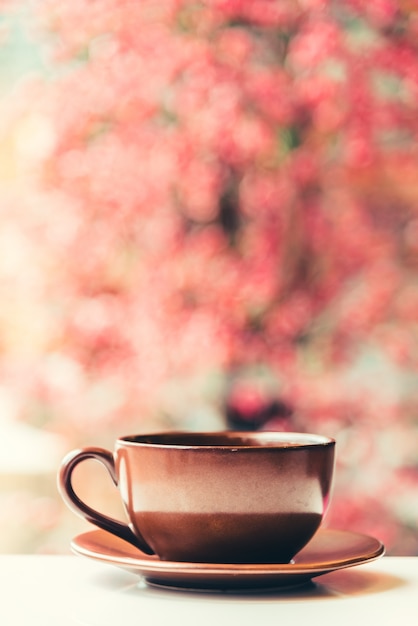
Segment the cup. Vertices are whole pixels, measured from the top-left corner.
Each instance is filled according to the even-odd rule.
[[[95,447],[87,447],[69,453],[63,460],[58,479],[59,488],[64,501],[74,512],[100,528],[110,532],[133,544],[147,554],[156,554],[161,560],[212,563],[288,563],[311,539],[321,524],[328,505],[333,476],[335,443],[333,439],[315,434],[271,432],[167,432],[154,434],[124,436],[117,440],[114,452]],[[73,469],[86,459],[96,459],[105,466],[118,489],[127,515],[127,524],[109,517],[92,508],[78,497],[72,486]]]

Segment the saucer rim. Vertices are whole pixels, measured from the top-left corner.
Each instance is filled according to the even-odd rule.
[[[371,562],[380,558],[385,554],[385,546],[379,539],[366,534],[348,530],[324,528],[317,531],[315,539],[324,539],[328,537],[352,539],[367,540],[374,544],[374,549],[350,557],[329,559],[321,561],[298,563],[297,560],[287,564],[277,563],[268,564],[262,563],[210,563],[188,562],[161,560],[155,555],[148,556],[132,546],[132,550],[136,550],[139,556],[112,555],[90,549],[85,546],[89,537],[104,537],[108,536],[117,540],[124,541],[104,530],[95,529],[81,533],[72,539],[70,546],[74,554],[135,571],[146,577],[158,573],[162,575],[167,573],[188,574],[201,574],[205,576],[228,575],[243,575],[256,576],[281,575],[298,576],[306,574],[312,577],[333,571]],[[308,548],[309,544],[299,552],[300,556]]]

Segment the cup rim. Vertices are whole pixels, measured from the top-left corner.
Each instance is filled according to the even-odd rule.
[[[252,450],[269,449],[292,450],[333,446],[336,442],[334,438],[320,434],[300,432],[274,431],[192,431],[175,430],[140,434],[126,435],[118,437],[117,446],[162,448],[167,449],[208,449],[217,450],[221,449],[230,450]]]

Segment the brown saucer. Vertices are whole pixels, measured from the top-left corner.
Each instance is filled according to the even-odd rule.
[[[280,588],[304,584],[313,578],[332,571],[362,564],[375,560],[382,556],[385,550],[383,544],[373,537],[348,531],[321,529],[303,550],[299,552],[290,564],[218,564],[162,561],[158,557],[146,555],[127,542],[103,530],[95,530],[78,535],[71,543],[72,550],[77,554],[114,565],[144,577],[148,584],[186,589],[219,591],[234,590],[260,590],[272,588]]]

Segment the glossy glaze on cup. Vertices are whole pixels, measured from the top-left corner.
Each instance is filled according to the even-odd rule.
[[[223,433],[171,433],[124,437],[117,441],[114,457],[114,473],[133,533],[147,544],[161,559],[175,561],[239,563],[245,562],[274,563],[287,563],[311,538],[319,527],[328,504],[334,464],[334,440],[313,435],[278,433]],[[63,490],[67,492],[71,476],[67,474]]]

